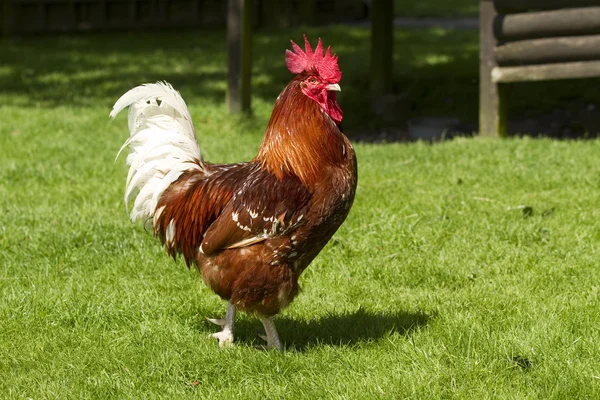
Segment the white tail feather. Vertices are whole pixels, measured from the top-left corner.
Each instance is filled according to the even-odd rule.
[[[126,147],[130,147],[130,153],[126,160],[130,168],[126,182],[125,199],[126,206],[137,193],[130,217],[133,222],[139,219],[148,219],[153,218],[160,197],[170,184],[177,180],[182,173],[193,170],[204,170],[200,152],[195,135],[195,131],[188,108],[179,93],[167,82],[158,82],[154,84],[145,84],[132,89],[118,99],[109,117],[113,118],[125,108],[129,107],[128,121],[130,136],[118,152],[117,158]]]

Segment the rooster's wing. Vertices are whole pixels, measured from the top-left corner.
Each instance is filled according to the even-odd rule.
[[[311,198],[311,193],[300,182],[296,177],[287,176],[280,180],[262,168],[258,168],[252,171],[222,210],[220,214],[205,232],[201,247],[201,251],[207,256],[219,250],[243,247],[271,238],[289,233],[305,222],[304,218]]]

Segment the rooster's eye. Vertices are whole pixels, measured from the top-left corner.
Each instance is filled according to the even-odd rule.
[[[316,82],[318,82],[316,78],[312,77],[314,78],[310,78],[309,81],[309,83],[314,85],[318,83]]]

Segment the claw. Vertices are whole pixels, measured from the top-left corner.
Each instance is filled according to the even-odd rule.
[[[283,346],[280,344],[282,343],[266,343],[268,344],[264,347],[268,350],[271,349],[279,350],[277,351],[283,351]]]
[[[258,315],[265,329],[265,335],[259,334],[258,336],[265,340],[268,343],[263,347],[266,349],[276,349],[280,351],[284,348],[283,347],[280,340],[274,323],[272,319],[264,316]]]
[[[214,324],[222,327],[226,324],[226,320],[224,319],[218,319],[210,318],[206,318],[206,320]]]
[[[223,348],[224,347],[229,347],[233,346],[233,343],[234,337],[232,332],[228,330],[224,330],[213,334],[208,335],[212,338],[218,339],[219,343],[219,347]]]
[[[258,337],[268,343],[264,344],[258,344],[253,346],[256,348],[262,350],[276,349],[281,351],[282,347],[281,343],[272,340],[270,343],[268,336],[265,334],[258,334]]]
[[[223,327],[222,331],[209,335],[210,338],[216,338],[219,342],[219,347],[229,347],[233,345],[234,337],[233,330],[234,332],[234,326],[236,310],[234,305],[229,302],[227,308],[225,319],[221,319],[205,318],[210,322],[217,325]]]

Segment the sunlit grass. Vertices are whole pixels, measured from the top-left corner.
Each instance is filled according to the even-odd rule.
[[[120,43],[114,35],[77,38],[34,38],[1,43],[9,78],[1,78],[0,144],[0,393],[7,398],[343,398],[595,398],[599,397],[600,249],[600,141],[503,140],[460,139],[436,144],[356,144],[360,176],[355,205],[346,223],[301,278],[302,294],[276,321],[286,348],[283,354],[254,350],[259,322],[241,314],[236,348],[221,351],[208,335],[216,330],[203,318],[222,315],[225,306],[182,261],[174,262],[142,227],[129,223],[122,200],[126,170],[123,159],[113,160],[127,133],[125,115],[109,122],[111,104],[127,89],[144,81],[172,80],[189,104],[204,157],[215,162],[250,160],[256,152],[275,97],[290,76],[283,66],[283,50],[289,37],[301,37],[296,29],[277,39],[258,33],[256,88],[251,119],[228,117],[223,103],[224,53],[219,33],[198,32],[130,35]],[[422,78],[420,89],[441,92],[432,82],[471,92],[460,83],[472,80],[473,39],[469,34],[448,33],[446,42],[433,43],[440,33],[419,31],[396,33],[410,51],[397,47],[397,57],[407,54],[398,81]],[[345,43],[342,28],[320,28],[308,33],[340,40],[345,87],[339,98],[349,120],[365,106],[364,29],[352,28]],[[439,63],[419,70],[424,54],[440,54]],[[216,55],[203,64],[195,52]],[[456,82],[444,83],[451,71],[457,71]],[[441,104],[429,104],[426,113],[442,108]],[[177,36],[184,43],[168,51]],[[351,52],[353,39],[358,41],[355,54]],[[54,50],[35,58],[46,47]],[[460,59],[461,39],[466,56]]]

